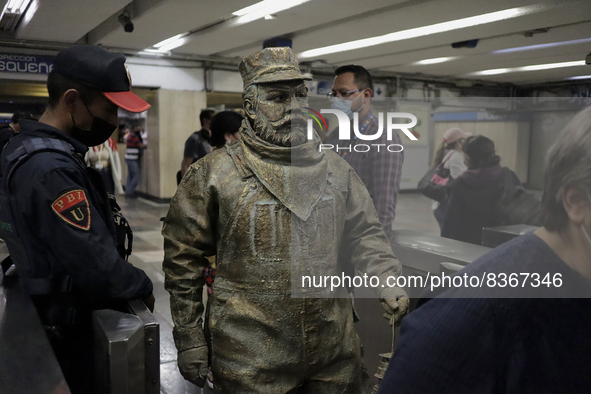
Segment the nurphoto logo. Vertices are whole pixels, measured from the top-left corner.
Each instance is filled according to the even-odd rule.
[[[312,112],[307,113],[312,118],[307,120],[307,136],[308,140],[314,140],[314,130],[313,126],[314,120],[322,128],[323,124],[328,129],[327,123],[321,114],[332,114],[336,116],[338,121],[338,131],[339,141],[345,142],[354,139],[358,139],[362,141],[374,141],[382,137],[385,129],[387,140],[392,142],[393,130],[401,130],[411,141],[417,141],[417,139],[409,129],[413,128],[417,124],[417,120],[416,116],[410,113],[398,112],[390,112],[386,113],[386,127],[384,127],[384,113],[378,113],[378,130],[373,134],[362,134],[359,130],[359,115],[356,111],[353,115],[353,130],[354,136],[351,135],[351,122],[348,116],[343,111],[336,109],[321,109],[319,113],[309,108],[305,108]],[[349,145],[320,144],[320,152],[324,149],[329,150],[344,150],[360,152],[367,152],[374,148],[379,152],[382,147],[387,151],[392,153],[401,152],[404,148],[399,144],[356,144],[352,146],[349,142]],[[410,119],[410,123],[398,123],[403,119]]]

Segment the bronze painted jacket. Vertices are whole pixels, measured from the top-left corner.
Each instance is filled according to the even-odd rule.
[[[400,264],[393,254],[367,189],[351,167],[333,151],[319,152],[317,140],[294,148],[283,148],[266,143],[255,135],[246,121],[241,131],[241,140],[209,154],[191,166],[174,196],[163,227],[165,288],[169,290],[175,342],[178,351],[207,345],[201,317],[204,311],[202,292],[205,281],[201,271],[208,266],[207,256],[216,255],[217,263],[213,297],[239,293],[248,294],[250,303],[234,308],[248,314],[249,318],[264,322],[267,316],[276,315],[278,310],[286,316],[294,316],[292,328],[286,319],[278,329],[295,331],[302,300],[323,297],[347,297],[347,291],[331,292],[325,288],[302,287],[302,276],[342,275],[338,261],[350,260],[360,272],[380,278],[380,284],[386,283],[386,277],[400,275]],[[325,303],[340,308],[350,308],[350,302]],[[338,315],[349,317],[352,313],[340,311]],[[377,294],[382,290],[381,285],[375,289]],[[219,326],[219,331],[232,328]],[[210,316],[210,320],[215,321],[218,316]],[[215,306],[210,313],[217,313]]]

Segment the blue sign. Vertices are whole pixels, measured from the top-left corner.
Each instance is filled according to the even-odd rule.
[[[34,74],[49,74],[52,70],[54,57],[33,55],[18,54],[4,53],[0,53],[0,72],[8,72]]]
[[[470,121],[518,121],[527,119],[527,115],[516,113],[494,114],[486,112],[451,112],[449,113],[437,113],[433,115],[434,121],[439,122],[447,122]]]

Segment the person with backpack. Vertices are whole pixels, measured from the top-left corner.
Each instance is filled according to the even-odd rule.
[[[190,166],[198,160],[203,157],[211,151],[211,145],[208,143],[211,136],[210,126],[215,113],[215,111],[211,109],[205,109],[201,111],[199,118],[202,128],[199,130],[192,133],[188,138],[185,143],[182,163],[181,164],[181,170],[177,174],[177,185],[179,184],[182,178]]]
[[[456,179],[467,169],[463,152],[462,147],[466,139],[473,134],[467,133],[456,127],[448,129],[444,134],[442,141],[434,156],[433,165],[439,165],[449,171],[450,180]],[[432,207],[434,215],[441,229],[447,208],[447,200],[442,202],[434,201]]]
[[[450,186],[450,191],[447,209],[443,222],[441,236],[475,244],[481,244],[483,227],[488,227],[503,224],[496,206],[503,194],[504,176],[500,175],[504,173],[511,177],[511,182],[515,185],[521,185],[517,175],[509,169],[503,171],[500,164],[501,158],[495,154],[494,142],[485,136],[479,135],[467,138],[462,148],[466,158],[468,169],[459,176]]]

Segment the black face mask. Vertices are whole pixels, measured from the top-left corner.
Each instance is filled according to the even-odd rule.
[[[85,104],[84,104],[87,110],[91,115],[93,119],[91,127],[88,129],[84,129],[77,126],[72,114],[71,115],[74,126],[71,131],[71,137],[84,144],[90,147],[99,145],[105,142],[112,134],[117,127],[102,119],[93,115]]]

